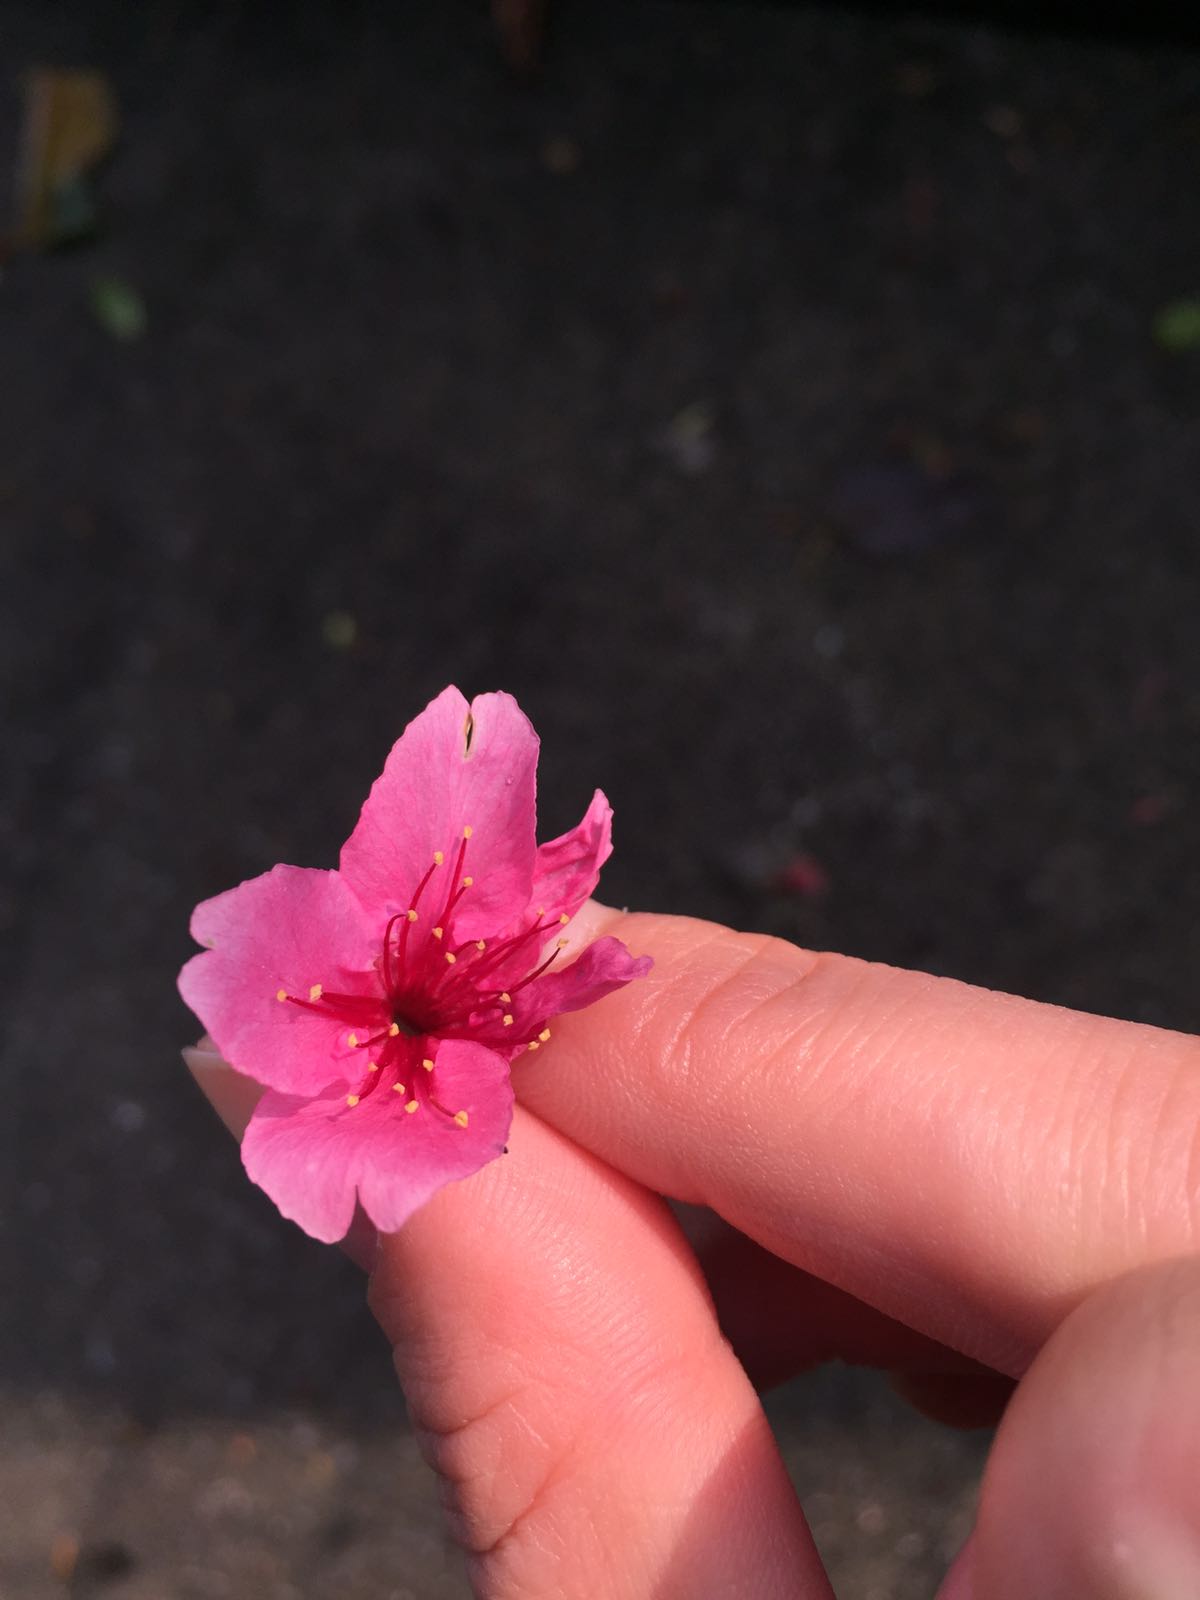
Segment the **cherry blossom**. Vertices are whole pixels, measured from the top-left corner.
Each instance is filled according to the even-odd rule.
[[[190,927],[203,949],[180,972],[179,989],[230,1064],[267,1087],[243,1138],[245,1170],[285,1214],[318,1240],[335,1241],[346,1233],[357,1201],[378,1229],[393,1232],[444,1183],[466,1177],[503,1152],[512,1113],[511,1062],[548,1044],[555,1015],[584,1007],[650,970],[615,938],[597,939],[564,965],[572,916],[590,895],[611,849],[611,808],[599,790],[576,828],[539,848],[535,840],[536,733],[512,697],[498,692],[467,700],[452,686],[435,699],[396,742],[333,871],[281,865],[197,906]]]

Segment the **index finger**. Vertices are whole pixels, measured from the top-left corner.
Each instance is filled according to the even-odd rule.
[[[1183,1034],[1058,1008],[919,973],[799,949],[781,941],[680,918],[614,913],[592,904],[569,931],[583,942],[604,932],[656,957],[654,972],[584,1015],[559,1018],[552,1045],[513,1074],[519,1099],[546,1121],[651,1189],[711,1208],[767,1248],[909,1325],[1002,1371],[1018,1374],[1058,1322],[1092,1287],[1141,1263],[1195,1250],[1200,1239],[1200,1041]]]

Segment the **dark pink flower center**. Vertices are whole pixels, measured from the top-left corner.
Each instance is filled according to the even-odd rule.
[[[349,1107],[383,1087],[403,1098],[406,1112],[415,1113],[425,1103],[465,1128],[466,1112],[452,1112],[438,1102],[432,1091],[436,1081],[436,1048],[438,1040],[471,1039],[536,1049],[550,1037],[543,1021],[522,1020],[518,1038],[501,1032],[514,1027],[513,998],[555,961],[564,941],[535,969],[507,989],[496,987],[495,976],[501,969],[512,971],[512,957],[527,946],[533,949],[547,930],[542,907],[524,929],[503,939],[456,942],[452,933],[456,909],[475,881],[463,872],[472,828],[465,826],[440,909],[433,921],[427,892],[445,865],[446,855],[439,850],[412,895],[409,907],[389,918],[383,934],[381,952],[373,964],[378,981],[376,992],[341,993],[314,982],[306,997],[278,990],[277,998],[345,1024],[347,1048],[365,1053],[366,1071],[355,1092],[346,1096]]]

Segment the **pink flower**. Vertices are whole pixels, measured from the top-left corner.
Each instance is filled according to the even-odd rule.
[[[469,703],[449,687],[412,722],[393,748],[333,872],[281,865],[197,906],[190,927],[205,949],[182,968],[179,990],[232,1065],[268,1086],[243,1137],[245,1169],[285,1214],[316,1238],[331,1242],[345,1235],[357,1200],[378,1228],[393,1232],[444,1183],[470,1175],[503,1151],[512,1113],[511,1060],[548,1042],[550,1018],[586,1006],[651,968],[613,937],[594,941],[565,969],[553,966],[570,941],[561,932],[592,891],[611,848],[611,808],[598,790],[578,827],[540,848],[535,841],[536,733],[511,696],[487,693]]]

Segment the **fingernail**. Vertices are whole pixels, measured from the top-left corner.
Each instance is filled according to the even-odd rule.
[[[183,1048],[181,1054],[189,1070],[195,1073],[210,1071],[223,1064],[223,1059],[217,1051],[202,1044],[197,1044]]]
[[[182,1051],[184,1062],[201,1092],[233,1135],[240,1140],[263,1092],[262,1085],[232,1069],[206,1038]]]

